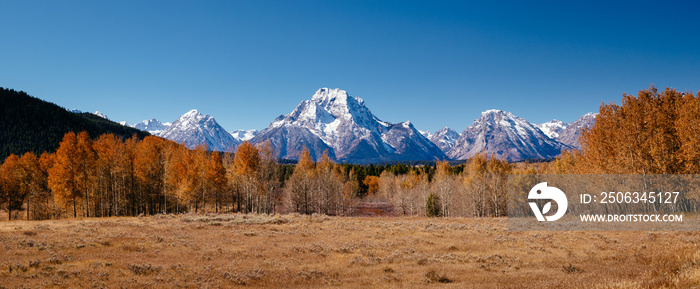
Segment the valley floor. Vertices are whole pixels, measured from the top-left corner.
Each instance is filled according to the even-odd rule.
[[[700,286],[700,232],[508,232],[506,219],[474,218],[337,217],[290,215],[277,216],[226,214],[188,214],[141,217],[74,219],[42,221],[0,221],[0,288],[37,287],[62,288],[147,288],[151,287],[190,288],[266,287],[271,288],[431,288],[438,287],[461,288],[690,288]]]

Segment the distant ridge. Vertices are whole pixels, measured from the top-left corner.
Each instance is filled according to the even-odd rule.
[[[121,125],[91,113],[73,113],[55,104],[33,97],[22,91],[0,87],[0,159],[4,159],[11,154],[23,154],[27,152],[38,154],[45,152],[54,152],[65,134],[71,131],[76,132],[87,131],[94,138],[106,133],[110,133],[125,138],[135,135],[140,138],[146,137],[148,133]]]

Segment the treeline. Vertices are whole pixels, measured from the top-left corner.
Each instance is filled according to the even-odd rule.
[[[362,197],[376,193],[376,187],[371,186],[384,171],[389,172],[395,175],[416,174],[423,174],[431,181],[436,171],[437,164],[442,162],[437,162],[415,162],[415,164],[405,163],[369,164],[371,165],[345,164],[342,165],[345,175],[357,185],[357,196]],[[464,170],[465,166],[464,161],[459,162],[461,163],[449,167],[453,174],[459,174]]]
[[[364,166],[333,163],[326,155],[315,163],[305,149],[296,165],[280,165],[269,144],[255,146],[245,141],[234,153],[209,152],[204,146],[191,150],[180,144],[152,136],[139,140],[136,136],[125,139],[107,133],[93,140],[87,132],[76,134],[70,131],[63,138],[56,152],[37,156],[30,151],[20,157],[13,154],[6,158],[0,169],[0,201],[9,214],[9,219],[21,217],[28,219],[43,219],[69,217],[131,216],[149,214],[215,211],[257,213],[297,212],[307,214],[349,215],[361,199],[391,202],[404,215],[451,216],[505,216],[506,196],[504,186],[512,166],[507,162],[478,156],[465,165],[451,166],[446,162],[438,162],[436,166],[412,166],[401,164]]]
[[[6,158],[0,169],[0,200],[9,213],[9,218],[18,217],[18,211],[25,210],[27,219],[42,219],[68,217],[134,216],[141,214],[173,213],[210,210],[219,211],[274,213],[281,196],[281,170],[269,146],[254,147],[248,143],[242,144],[235,155],[208,151],[204,146],[191,150],[182,145],[157,137],[149,136],[141,140],[136,137],[123,139],[110,134],[103,135],[93,140],[86,131],[78,134],[69,131],[63,138],[56,153],[44,153],[39,157],[30,151],[21,157],[13,154]]]
[[[489,158],[483,153],[472,158],[465,164],[452,166],[447,162],[437,162],[436,166],[424,169],[412,170],[404,174],[396,174],[389,170],[382,172],[378,178],[371,176],[364,180],[370,187],[370,195],[376,194],[375,199],[389,202],[393,204],[399,215],[436,217],[441,216],[449,217],[460,216],[475,217],[496,216],[505,216],[507,212],[507,177],[513,170],[513,165],[507,161],[494,158]]]

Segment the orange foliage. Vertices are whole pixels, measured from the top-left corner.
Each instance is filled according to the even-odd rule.
[[[696,96],[691,93],[684,93],[668,88],[661,93],[653,86],[646,90],[641,90],[636,96],[623,94],[621,106],[614,103],[602,104],[594,127],[583,131],[580,140],[582,147],[581,155],[574,158],[581,171],[588,173],[619,173],[652,174],[697,173],[700,168],[700,140],[696,137],[700,131],[700,93]]]
[[[374,195],[378,192],[379,188],[379,177],[375,176],[366,176],[363,181],[363,184],[368,187],[367,192],[368,195]]]

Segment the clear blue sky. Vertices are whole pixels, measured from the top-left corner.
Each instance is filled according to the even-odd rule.
[[[618,101],[623,92],[634,93],[653,84],[660,88],[669,86],[684,91],[700,89],[700,9],[697,4],[656,2],[564,1],[532,2],[463,1],[447,2],[425,1],[181,1],[165,0],[32,1],[0,0],[0,86],[13,88],[69,108],[103,112],[113,120],[134,123],[150,117],[169,122],[193,108],[215,117],[226,130],[266,128],[276,116],[290,112],[302,100],[309,99],[319,87],[341,88],[364,99],[371,110],[383,120],[393,122],[411,120],[418,129],[434,131],[447,125],[461,132],[484,110],[494,108],[506,110],[537,124],[555,118],[569,123],[584,113],[597,110],[601,102]]]

